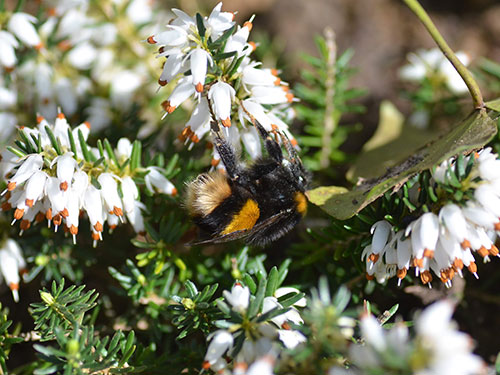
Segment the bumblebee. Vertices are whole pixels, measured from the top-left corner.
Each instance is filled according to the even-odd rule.
[[[205,239],[191,244],[218,243],[244,238],[247,243],[259,246],[264,246],[278,239],[295,227],[306,213],[307,205],[305,194],[308,182],[308,174],[304,168],[300,159],[286,135],[278,132],[289,158],[284,157],[281,146],[261,124],[254,120],[254,125],[263,141],[268,155],[247,166],[239,161],[232,146],[224,137],[218,123],[212,121],[211,128],[215,146],[226,169],[226,173],[215,171],[199,175],[196,179],[188,184],[186,205],[191,217],[201,230]]]

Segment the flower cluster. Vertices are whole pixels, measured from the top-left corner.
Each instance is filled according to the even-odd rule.
[[[466,93],[468,89],[463,80],[449,61],[438,48],[427,50],[419,50],[415,53],[411,53],[407,56],[409,64],[401,68],[399,72],[401,78],[408,81],[417,82],[427,79],[437,84],[444,84],[453,93],[458,95]],[[457,58],[466,66],[470,63],[469,56],[465,53],[460,51],[456,53]]]
[[[331,368],[329,375],[372,373],[375,369],[384,369],[383,373],[409,373],[420,375],[475,375],[484,373],[485,368],[481,359],[472,353],[472,343],[470,338],[467,334],[457,331],[454,323],[451,319],[453,311],[453,306],[451,302],[444,300],[433,304],[424,310],[417,318],[415,322],[415,338],[410,338],[407,326],[402,323],[396,323],[392,328],[385,330],[373,315],[366,314],[362,317],[360,325],[364,345],[352,345],[349,352],[350,361],[354,366],[347,370],[337,367]]]
[[[449,288],[456,274],[461,276],[464,266],[478,278],[474,254],[478,254],[487,263],[493,255],[499,257],[499,251],[494,243],[500,228],[500,161],[497,155],[492,153],[489,147],[480,152],[466,157],[460,162],[462,166],[469,165],[470,172],[464,180],[471,186],[461,185],[455,175],[458,161],[445,161],[434,172],[433,177],[436,182],[446,184],[451,181],[467,193],[460,202],[450,202],[436,207],[435,212],[426,212],[407,226],[405,230],[398,230],[385,220],[376,222],[371,229],[373,235],[371,244],[364,249],[361,259],[366,258],[367,277],[371,279],[375,278],[381,282],[397,274],[399,284],[412,266],[423,283],[431,286],[432,277],[431,270]]]
[[[8,31],[0,31],[0,63],[9,68],[10,74],[8,87],[3,85],[0,79],[0,92],[7,90],[14,99],[12,106],[18,108],[35,107],[36,111],[51,121],[57,116],[57,111],[60,107],[67,116],[72,116],[80,109],[79,105],[91,96],[91,100],[84,112],[86,120],[91,123],[96,132],[111,123],[114,113],[122,113],[130,108],[132,103],[139,99],[135,95],[139,88],[151,97],[155,94],[155,84],[146,86],[146,82],[154,82],[151,78],[157,66],[154,58],[140,42],[144,34],[150,33],[156,16],[160,16],[162,12],[155,12],[152,3],[144,0],[131,0],[113,4],[102,2],[96,4],[100,12],[91,12],[88,0],[70,1],[49,1],[48,8],[43,6],[39,13],[39,20],[32,16],[24,13],[14,13],[7,25],[9,30],[27,45],[34,46],[39,50],[38,54],[27,54],[16,59],[10,52],[18,43]],[[37,31],[33,26],[34,21],[40,24]],[[11,113],[12,117],[16,109],[12,107]],[[24,93],[17,98],[18,91]],[[0,94],[0,104],[3,98]]]
[[[24,274],[26,270],[26,263],[23,257],[21,249],[17,242],[9,238],[1,242],[0,249],[0,283],[4,280],[8,287],[11,289],[14,300],[18,303],[19,297],[18,289],[19,291],[20,274]]]
[[[8,30],[0,30],[0,49],[2,52],[0,55],[0,65],[8,71],[12,71],[14,69],[17,62],[16,49],[19,48],[19,40],[26,46],[39,50],[43,48],[43,44],[33,24],[37,21],[35,17],[29,14],[21,12],[16,12],[9,15],[9,18],[6,24]]]
[[[282,347],[278,344],[277,339],[288,349],[293,349],[307,339],[299,330],[292,329],[292,325],[297,326],[304,323],[296,307],[303,307],[307,304],[305,298],[301,298],[288,309],[284,309],[277,298],[299,292],[294,288],[278,288],[273,296],[268,296],[263,298],[261,307],[255,316],[250,316],[250,292],[249,287],[236,283],[230,291],[223,291],[224,300],[231,305],[232,311],[241,317],[238,321],[230,324],[227,328],[216,331],[207,338],[210,342],[208,347],[203,365],[204,369],[211,369],[219,373],[231,373],[227,368],[227,363],[223,356],[227,351],[234,360],[232,374],[271,374],[276,360]],[[239,345],[234,345],[236,341]]]
[[[176,195],[176,190],[172,183],[163,175],[160,168],[153,166],[141,168],[138,163],[140,148],[125,138],[120,139],[115,150],[105,140],[106,154],[103,147],[95,148],[89,147],[86,141],[90,131],[88,122],[71,129],[64,115],[60,112],[53,126],[40,117],[36,128],[20,128],[21,140],[25,143],[19,142],[21,150],[10,148],[8,153],[14,156],[0,163],[0,169],[9,175],[6,188],[3,192],[4,200],[2,207],[3,211],[14,209],[12,223],[20,221],[21,233],[29,228],[33,221],[40,222],[47,218],[49,227],[53,224],[55,231],[61,226],[72,235],[75,242],[78,231],[81,212],[85,212],[89,219],[94,245],[101,240],[105,222],[112,229],[127,219],[138,233],[145,231],[142,212],[144,206],[139,199],[139,190],[133,178],[139,176],[144,177],[145,184],[152,193],[156,190],[162,193]],[[8,163],[8,167],[1,167],[3,163]]]
[[[166,30],[148,37],[148,42],[159,46],[158,57],[167,57],[158,83],[171,89],[169,97],[162,105],[167,115],[171,113],[184,102],[191,98],[196,100],[196,105],[179,139],[191,143],[190,147],[210,131],[210,122],[215,119],[225,127],[226,136],[235,146],[239,146],[240,140],[251,157],[255,158],[261,155],[261,147],[257,131],[251,124],[252,117],[261,123],[267,131],[281,131],[291,139],[292,145],[297,143],[288,130],[287,122],[293,117],[289,104],[295,99],[287,84],[281,81],[276,70],[262,68],[259,62],[252,60],[249,56],[256,46],[247,40],[252,27],[252,20],[245,22],[243,26],[237,26],[233,20],[233,13],[222,11],[222,3],[218,3],[207,18],[198,14],[192,17],[177,9],[172,10],[176,16],[167,26]],[[232,126],[234,117],[238,119],[242,129]],[[217,164],[219,159],[218,155],[214,154],[213,164]]]
[[[436,104],[442,99],[449,100],[450,96],[454,96],[461,95],[467,92],[467,86],[456,70],[439,49],[435,48],[430,50],[419,50],[415,53],[408,54],[408,59],[410,63],[400,69],[399,74],[402,80],[418,83],[421,86],[418,92],[408,94],[411,98],[415,109],[408,119],[409,123],[420,128],[425,128],[433,122],[435,116],[440,113]],[[466,67],[470,61],[469,56],[463,52],[459,52],[455,55]]]

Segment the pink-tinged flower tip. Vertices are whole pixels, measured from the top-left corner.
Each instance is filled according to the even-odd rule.
[[[17,183],[15,182],[9,182],[7,185],[7,190],[10,191],[14,190],[16,187]]]
[[[74,226],[76,225],[71,225],[70,229],[69,227],[69,231],[72,235],[76,236],[74,235],[77,235],[78,231],[78,227]]]
[[[230,127],[231,125],[231,121],[229,117],[227,117],[227,118],[221,121],[224,127]]]
[[[178,194],[178,190],[174,187],[174,189],[173,187],[170,195],[172,196],[176,196]]]
[[[169,114],[173,112],[176,108],[176,106],[171,106],[169,100],[165,100],[167,101],[162,102],[162,108]]]
[[[57,118],[60,119],[65,119],[65,117],[64,113],[60,112],[59,114],[58,112]]]
[[[28,220],[23,219],[22,221],[21,219],[20,227],[21,231],[25,231],[29,229],[31,226],[31,222]]]
[[[26,199],[25,202],[26,206],[29,206],[27,207],[32,208],[34,204],[34,200],[32,199]]]
[[[46,219],[49,221],[53,219],[52,210],[50,207],[46,212],[45,215]]]
[[[211,366],[209,361],[205,360],[204,362],[203,360],[202,367],[205,371],[206,370],[210,369],[210,365]]]
[[[96,232],[101,232],[103,231],[103,227],[102,223],[98,222],[93,226],[93,227]]]
[[[248,43],[252,50],[252,52],[256,50],[257,46],[257,44],[255,42],[251,41],[248,42]]]
[[[291,142],[292,146],[296,147],[298,145],[298,141],[294,138],[293,138],[291,139],[290,140],[290,144]]]
[[[114,206],[113,209],[113,211],[109,213],[112,214],[113,214],[117,216],[123,216],[123,212],[122,209],[116,206]]]
[[[455,271],[462,270],[464,266],[463,260],[459,258],[455,258],[452,265]]]
[[[489,254],[492,256],[499,256],[499,249],[494,245],[493,244],[489,250]]]
[[[430,271],[426,270],[420,274],[420,276],[421,280],[424,285],[430,283],[432,280],[433,279],[431,274]]]
[[[368,258],[370,262],[376,263],[378,260],[380,255],[379,254],[375,254],[373,253],[371,254],[370,254]]]
[[[91,129],[91,125],[89,121],[84,121],[83,123],[89,130]]]
[[[282,329],[287,330],[291,330],[291,327],[289,323],[288,322],[284,322],[281,326]]]
[[[24,209],[22,209],[16,208],[15,212],[14,213],[14,219],[19,220],[23,217],[24,213]]]
[[[423,257],[426,258],[432,259],[434,256],[434,250],[433,250],[426,248],[424,250]]]
[[[61,183],[60,183],[59,187],[61,191],[67,191],[68,187],[68,183],[69,182],[65,181]]]
[[[221,159],[214,159],[214,157],[211,161],[211,165],[214,167],[215,167],[219,164],[220,160]]]
[[[470,248],[471,246],[470,242],[466,239],[464,239],[460,245],[461,245],[461,246],[464,250]]]
[[[65,208],[59,213],[63,218],[67,218],[69,215],[68,209],[66,208]]]
[[[153,36],[149,36],[147,39],[147,42],[150,44],[156,44],[157,42],[156,40],[155,42],[154,35],[151,35]]]
[[[243,28],[244,27],[248,28],[248,31],[251,31],[253,27],[253,26],[252,22],[248,21],[247,21],[243,24]]]
[[[36,120],[37,124],[40,124],[43,120],[44,122],[44,117],[40,115],[37,115]]]
[[[73,46],[69,40],[61,40],[57,45],[57,47],[60,51],[65,52],[70,50]]]
[[[473,261],[471,261],[468,267],[467,267],[470,272],[474,274],[477,273],[477,266],[475,262]]]
[[[294,96],[292,93],[287,93],[286,96],[287,100],[289,103],[293,102]]]
[[[406,277],[407,273],[407,269],[405,268],[400,268],[402,269],[398,269],[396,273],[397,277],[402,280],[403,279]]]
[[[195,87],[196,91],[200,93],[202,93],[204,88],[204,85],[200,82],[198,82]]]

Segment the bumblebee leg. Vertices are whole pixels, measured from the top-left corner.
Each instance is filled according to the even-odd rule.
[[[282,151],[280,146],[271,136],[257,120],[255,120],[254,123],[262,139],[264,140],[266,149],[270,157],[278,163],[280,164],[283,160],[283,156]]]

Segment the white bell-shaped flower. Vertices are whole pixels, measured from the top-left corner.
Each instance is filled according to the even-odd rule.
[[[155,193],[155,189],[161,193],[175,196],[177,194],[177,190],[173,184],[161,173],[162,169],[154,166],[149,166],[151,167],[147,167],[148,173],[144,178],[146,186],[151,193]]]
[[[190,66],[193,79],[192,83],[195,87],[196,91],[199,93],[203,92],[207,70],[207,64],[213,65],[212,58],[209,53],[205,50],[201,48],[195,48],[190,54]]]
[[[18,39],[22,41],[25,45],[34,47],[40,49],[42,46],[40,38],[33,24],[37,21],[36,17],[26,13],[20,12],[15,12],[11,17],[7,25],[8,30],[12,32]]]
[[[232,287],[231,292],[227,291],[223,291],[223,295],[227,302],[232,306],[233,310],[242,313],[246,311],[248,307],[250,298],[250,291],[247,286],[243,287],[241,284],[237,283]]]
[[[118,217],[123,217],[123,207],[122,202],[118,193],[118,185],[114,175],[110,173],[103,173],[98,177],[98,181],[101,186],[101,190],[100,190],[105,210],[110,214],[112,214]]]
[[[235,96],[235,92],[234,88],[230,85],[221,81],[219,81],[213,85],[212,85],[208,93],[208,97],[211,103],[215,113],[216,119],[220,121],[226,127],[231,126],[231,120],[230,118],[232,101],[233,101]]]
[[[224,330],[218,330],[207,337],[210,342],[204,360],[210,364],[215,363],[227,350],[231,349],[234,341],[233,336],[228,331]]]

